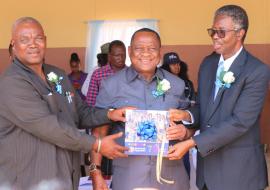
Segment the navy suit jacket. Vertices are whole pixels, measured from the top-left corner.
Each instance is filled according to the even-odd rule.
[[[214,53],[204,59],[200,67],[199,73],[198,102],[196,106],[190,110],[194,117],[195,123],[201,131],[200,135],[193,137],[198,147],[197,185],[201,190],[205,183],[210,190],[251,190],[262,189],[267,186],[267,169],[262,145],[260,143],[260,133],[259,120],[268,87],[270,75],[269,67],[264,64],[248,52],[243,48],[243,49],[232,64],[229,70],[233,72],[235,77],[235,81],[230,88],[223,87],[219,90],[215,100],[213,98],[213,94],[215,78],[220,55]]]

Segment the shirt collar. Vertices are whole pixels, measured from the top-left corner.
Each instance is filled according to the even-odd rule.
[[[228,71],[230,67],[238,55],[239,55],[243,48],[243,46],[241,46],[241,47],[234,55],[229,58],[225,60],[224,59],[223,55],[220,56],[220,58],[219,63],[223,62],[224,64],[224,70],[227,71]]]
[[[136,79],[138,76],[139,78],[139,74],[132,66],[131,64],[131,66],[127,68],[127,82],[129,83]],[[163,80],[164,78],[164,74],[160,68],[157,68],[155,73],[153,77],[152,76],[152,80],[157,79],[155,78],[160,78],[158,79]]]
[[[111,64],[109,62],[108,64],[103,67],[105,67],[110,70],[114,73],[116,73],[113,69]],[[127,67],[126,64],[123,68],[123,69]],[[120,70],[119,69],[119,71],[120,71]],[[118,71],[117,70],[117,72],[118,72]]]
[[[18,66],[24,70],[28,72],[34,73],[34,71],[29,67],[22,63],[18,58],[14,58],[13,63],[14,64]]]

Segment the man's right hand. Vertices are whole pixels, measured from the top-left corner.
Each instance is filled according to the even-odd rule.
[[[123,132],[119,132],[119,133],[107,136],[104,137],[101,142],[100,152],[99,153],[106,157],[110,159],[118,158],[121,157],[121,158],[128,157],[128,155],[123,153],[128,150],[128,148],[123,146],[118,145],[115,141],[116,139],[121,137],[123,134]],[[97,139],[93,146],[93,148],[96,152],[97,151],[98,145],[98,139]]]
[[[92,179],[93,185],[93,190],[109,190],[109,189],[106,182],[102,176],[100,171],[97,170],[97,171],[92,172],[90,175]]]

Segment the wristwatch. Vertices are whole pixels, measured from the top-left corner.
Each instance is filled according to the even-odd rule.
[[[101,166],[94,164],[96,163],[91,163],[89,167],[89,172],[91,173],[97,170],[101,170]]]
[[[109,113],[115,110],[114,108],[109,108],[111,109],[108,109],[107,115],[108,119],[112,121],[109,117]]]

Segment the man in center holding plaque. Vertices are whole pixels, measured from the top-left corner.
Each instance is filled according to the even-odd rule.
[[[124,106],[133,106],[140,110],[161,110],[166,111],[172,108],[185,108],[187,104],[183,97],[185,83],[182,80],[166,71],[156,67],[161,59],[161,41],[158,33],[148,28],[144,28],[135,32],[132,37],[130,46],[128,50],[132,65],[126,68],[109,78],[103,81],[96,101],[96,106],[104,108],[116,108]],[[173,184],[159,183],[156,177],[156,168],[157,156],[141,155],[129,155],[128,158],[113,160],[113,173],[112,190],[132,190],[135,188],[156,188],[160,190],[189,190],[189,179],[182,160],[170,161],[164,157],[162,168],[162,177],[175,182]],[[166,136],[170,140],[181,140],[185,137],[186,131],[183,125],[178,125],[172,124],[167,130]],[[106,190],[107,186],[99,170],[89,171],[93,181],[93,186],[94,190]],[[116,133],[120,131],[125,132],[125,123],[117,122],[112,125],[110,129],[110,133]],[[92,152],[91,159],[92,165],[100,165],[101,156]],[[125,145],[125,136],[118,140],[119,145]]]

